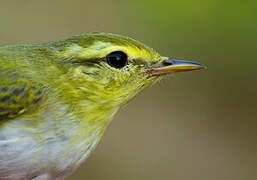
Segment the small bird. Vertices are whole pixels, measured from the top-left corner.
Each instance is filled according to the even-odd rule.
[[[140,92],[158,81],[168,74],[206,68],[201,63],[179,60],[175,60],[160,56],[157,52],[141,43],[130,38],[108,33],[86,33],[79,35],[73,36],[68,39],[34,45],[5,46],[0,48],[0,180],[64,180],[80,166],[87,158],[99,142],[107,126],[120,108]]]

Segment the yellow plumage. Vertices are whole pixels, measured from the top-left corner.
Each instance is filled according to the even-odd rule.
[[[107,126],[121,106],[126,103],[144,89],[159,80],[163,74],[204,68],[198,63],[170,60],[161,56],[152,49],[133,39],[117,35],[101,33],[87,33],[64,40],[36,45],[10,46],[0,48],[0,150],[0,179],[10,180],[31,179],[60,179],[69,176],[89,155],[101,138]]]

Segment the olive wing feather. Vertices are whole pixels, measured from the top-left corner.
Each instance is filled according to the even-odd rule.
[[[23,114],[29,110],[32,109],[42,100],[43,96],[43,88],[41,84],[34,82],[29,78],[22,76],[21,73],[17,72],[14,70],[0,70],[0,120],[3,119],[14,118]]]

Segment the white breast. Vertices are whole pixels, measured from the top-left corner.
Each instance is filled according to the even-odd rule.
[[[53,113],[51,113],[42,115],[46,117],[44,126],[37,132],[27,128],[26,124],[26,120],[20,119],[15,119],[10,121],[1,127],[0,136],[0,180],[15,180],[34,179],[38,180],[59,179],[63,179],[70,174],[87,158],[98,143],[100,139],[99,133],[97,130],[86,137],[81,137],[81,140],[77,135],[75,144],[73,138],[79,129],[79,124],[74,121],[72,114],[64,113],[62,118],[66,119],[61,122],[67,124],[58,124],[59,126],[67,128],[59,128],[56,130],[55,120],[52,119],[56,117]],[[62,112],[66,112],[64,108]]]

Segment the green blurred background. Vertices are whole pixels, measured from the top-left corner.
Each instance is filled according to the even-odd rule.
[[[167,79],[142,93],[119,112],[107,130],[104,137],[96,150],[88,160],[70,179],[77,180],[91,179],[96,180],[108,179],[113,180],[214,180],[252,180],[257,178],[257,52],[257,1],[251,0],[240,1],[218,0],[160,0],[156,1],[146,0],[131,0],[127,1],[117,0],[72,0],[68,1],[60,0],[1,0],[0,13],[0,45],[45,42],[67,37],[83,32],[98,31],[117,33],[135,38],[154,48],[163,55],[179,59],[196,60],[209,66],[207,70],[178,74]]]

